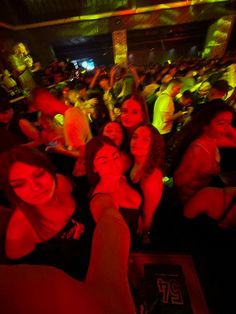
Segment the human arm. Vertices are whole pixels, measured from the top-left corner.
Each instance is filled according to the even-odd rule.
[[[143,195],[142,219],[141,233],[149,231],[151,227],[155,211],[157,208],[162,196],[163,188],[162,174],[160,170],[159,169],[155,169],[153,173],[146,178],[142,179],[141,180],[140,184]]]
[[[137,72],[136,68],[132,65],[131,66],[130,64],[129,69],[133,76],[135,82],[136,88],[138,87],[140,83],[140,79]]]
[[[236,147],[236,128],[230,125],[231,126],[228,126],[227,132],[225,136],[222,136],[216,139],[217,146],[220,147]]]
[[[115,83],[115,79],[116,71],[117,66],[115,65],[111,68],[110,73],[110,86],[112,89]]]
[[[209,199],[210,194],[209,196],[208,188],[204,188],[197,192],[187,203],[184,208],[183,212],[183,216],[190,219],[194,218],[203,213],[207,211],[207,208],[211,202]],[[211,199],[212,201],[212,196]]]
[[[50,145],[45,148],[45,152],[46,151],[50,153],[51,152],[63,155],[74,158],[78,158],[82,156],[84,152],[85,145],[82,145],[75,150],[72,149],[72,150],[67,149],[65,146],[60,143],[55,144],[57,145],[51,146]]]
[[[47,313],[55,313],[59,314],[72,313],[102,314],[106,313],[121,314],[119,313],[131,314],[135,314],[135,308],[130,291],[127,274],[130,237],[128,228],[118,211],[114,207],[112,199],[105,195],[100,195],[94,202],[92,206],[95,206],[97,202],[104,205],[104,214],[98,219],[93,238],[92,250],[88,272],[85,282],[79,282],[58,269],[53,267],[34,265],[20,265],[14,266],[4,265],[0,265],[0,308],[4,314],[9,314],[32,313],[36,314]]]
[[[163,126],[169,124],[169,122],[173,121],[174,109],[174,105],[172,100],[169,95],[165,94],[161,94],[156,100],[154,105],[153,118],[153,125],[157,127],[160,123],[160,120]],[[180,116],[178,113],[176,116],[176,118]]]
[[[64,133],[67,150],[75,154],[75,157],[81,156],[82,153],[83,155],[85,145],[92,137],[92,136],[89,124],[87,119],[83,112],[79,110],[81,109],[76,108],[72,108],[67,110],[64,116]]]
[[[236,187],[219,188],[211,187],[206,187],[197,192],[184,207],[183,214],[186,218],[192,219],[203,213],[206,213],[210,217],[216,220],[220,219],[225,210],[232,199],[236,194]]]
[[[100,68],[96,68],[95,71],[95,73],[90,83],[89,88],[89,89],[93,89],[101,72],[101,69]]]
[[[42,140],[40,134],[40,133],[33,125],[33,124],[26,119],[20,119],[19,122],[19,126],[21,130],[28,139],[32,141],[31,142],[23,145],[27,146],[36,147],[42,144]]]
[[[207,186],[211,180],[213,176],[218,174],[219,169],[219,165],[216,160],[216,155],[204,148],[202,146],[194,143],[190,145],[190,146],[185,153],[179,165],[174,173],[174,184],[177,189],[179,193],[178,196],[184,201],[192,197],[194,193]]]

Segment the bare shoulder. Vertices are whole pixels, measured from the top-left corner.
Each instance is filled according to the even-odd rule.
[[[70,180],[65,176],[60,174],[57,174],[57,183],[58,191],[63,193],[64,192],[72,192],[72,184]]]
[[[196,216],[201,213],[206,212],[209,216],[213,217],[219,215],[219,209],[223,208],[224,194],[224,189],[222,188],[207,187],[202,189],[195,194],[186,205],[184,208],[184,212],[183,212],[185,217],[192,218]]]
[[[145,188],[149,188],[150,187],[163,185],[163,175],[160,169],[156,168],[155,169],[149,176],[148,176],[142,179],[141,180],[141,187]]]
[[[26,217],[20,209],[16,209],[12,215],[9,222],[7,229],[7,239],[21,238],[24,234],[27,234],[33,230],[32,226],[31,225]]]

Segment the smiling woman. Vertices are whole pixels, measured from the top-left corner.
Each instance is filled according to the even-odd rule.
[[[72,187],[67,178],[61,175],[55,173],[54,168],[43,154],[36,150],[25,147],[17,147],[1,155],[1,164],[0,175],[2,188],[9,200],[16,206],[7,228],[5,248],[8,259],[32,263],[54,265],[72,274],[73,272],[73,267],[72,263],[80,263],[88,257],[81,249],[84,243],[84,226],[81,222],[80,216],[75,202],[71,195]],[[73,275],[79,278],[84,275],[84,264],[80,270],[76,264],[77,271]],[[85,259],[81,256],[84,254]]]
[[[139,213],[139,208],[141,204],[141,198],[138,192],[129,185],[123,173],[121,154],[115,143],[109,138],[105,136],[97,136],[90,140],[86,146],[85,154],[86,166],[86,171],[92,188],[91,193],[91,203],[96,195],[103,194],[108,194],[112,197],[117,208],[122,214],[130,228],[132,235],[135,235],[137,230],[137,221]]]

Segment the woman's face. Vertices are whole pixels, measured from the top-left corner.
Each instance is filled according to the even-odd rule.
[[[97,153],[94,160],[94,172],[98,173],[99,177],[103,180],[103,179],[114,180],[119,180],[122,174],[122,165],[120,153],[117,148],[107,144],[105,144]]]
[[[120,115],[122,125],[127,128],[131,128],[136,126],[141,122],[143,121],[143,114],[141,106],[138,102],[132,99],[128,99],[130,100],[125,101],[122,106],[121,109],[121,117]]]
[[[205,127],[204,131],[210,136],[216,138],[218,138],[222,136],[225,136],[228,131],[228,130],[232,123],[233,116],[231,112],[221,112],[212,119],[209,125],[205,126]]]
[[[9,182],[15,193],[20,199],[27,203],[35,206],[44,204],[51,200],[55,191],[56,186],[54,178],[47,171],[42,168],[16,161],[12,166],[10,170],[9,177]]]
[[[110,123],[107,123],[103,130],[103,135],[108,137],[113,140],[115,144],[116,144],[119,148],[123,140],[123,132],[121,127],[118,123],[112,122],[108,122]]]
[[[141,126],[137,128],[133,134],[130,144],[131,154],[137,157],[144,157],[148,155],[150,149],[151,139],[151,131],[145,126]]]

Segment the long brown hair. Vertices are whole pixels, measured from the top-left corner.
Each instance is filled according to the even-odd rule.
[[[37,150],[29,147],[21,146],[17,146],[8,151],[1,154],[0,157],[0,188],[2,189],[6,196],[13,205],[22,209],[31,207],[30,208],[34,207],[33,205],[29,205],[18,197],[15,193],[9,182],[9,175],[12,165],[16,162],[21,162],[30,165],[39,167],[45,169],[52,176],[57,184],[57,179],[55,169],[53,165],[44,154]]]
[[[140,127],[145,127],[150,130],[150,134],[151,140],[148,155],[143,168],[143,178],[148,176],[151,175],[155,168],[160,169],[163,174],[164,174],[165,170],[164,163],[165,165],[165,150],[164,141],[162,137],[159,132],[153,125],[147,123],[141,125],[136,128],[136,130]]]

